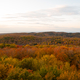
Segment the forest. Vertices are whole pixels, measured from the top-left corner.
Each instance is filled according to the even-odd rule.
[[[0,80],[80,80],[80,33],[74,33],[56,32],[42,32],[40,33],[16,33],[4,34],[0,34]]]

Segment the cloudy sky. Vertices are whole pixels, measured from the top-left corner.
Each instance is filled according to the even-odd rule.
[[[0,0],[0,33],[6,33],[23,32],[43,32],[48,31],[65,32],[80,32],[80,0]]]

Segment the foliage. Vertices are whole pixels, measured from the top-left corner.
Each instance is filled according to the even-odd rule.
[[[56,32],[45,32],[41,33],[21,33],[7,34],[0,35],[0,48],[2,48],[6,46],[6,47],[10,46],[8,47],[17,47],[13,44],[16,44],[20,46],[21,45],[27,45],[25,44],[30,45],[41,45],[39,44],[46,45],[54,45],[52,44],[57,45],[69,45],[67,46],[72,45],[76,45],[80,46],[80,33],[68,33],[58,32],[60,33]],[[10,45],[11,44],[13,45]]]
[[[27,45],[23,47],[24,46],[18,46],[13,48],[9,46],[13,44],[6,45],[6,43],[3,48],[0,48],[0,80],[80,80],[80,47],[78,46],[67,46],[61,45],[63,46],[57,45],[35,45],[33,46]]]

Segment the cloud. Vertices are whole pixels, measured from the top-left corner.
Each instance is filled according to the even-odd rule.
[[[58,6],[50,9],[46,9],[42,10],[33,11],[25,13],[10,14],[9,16],[9,14],[4,17],[5,19],[5,23],[7,20],[7,24],[9,21],[12,25],[12,23],[15,24],[13,23],[18,24],[34,24],[41,25],[39,24],[43,25],[47,25],[45,24],[50,25],[50,24],[54,25],[54,22],[64,22],[73,20],[73,16],[76,15],[80,15],[80,7],[71,6],[67,6],[63,5],[62,6]],[[78,19],[79,21],[79,19],[75,17],[77,21]]]
[[[16,17],[4,17],[7,19],[14,19],[18,17]]]
[[[30,19],[34,18],[35,19],[48,18],[56,16],[69,15],[79,15],[80,13],[80,7],[71,6],[67,6],[63,5],[65,6],[59,6],[49,9],[41,10],[33,11],[25,13],[12,14],[11,16],[11,14],[9,15],[8,13],[7,17],[4,17],[8,19],[9,17],[9,19],[12,18],[10,19],[15,18],[32,18]]]
[[[32,32],[47,31],[59,31],[74,32],[80,32],[80,7],[71,6],[67,6],[63,5],[65,6],[59,6],[49,9],[40,10],[28,12],[27,13],[23,13],[9,14],[5,15],[1,20],[0,18],[0,32]]]
[[[26,13],[20,14],[20,16],[26,18],[26,17],[29,18],[39,18],[50,17],[55,16],[68,15],[79,15],[80,13],[80,7],[68,6],[57,6],[59,7],[54,7],[56,8],[42,10],[34,11]]]
[[[64,7],[60,9],[59,8],[59,12],[63,15],[80,15],[80,7],[68,6],[66,6]]]
[[[34,26],[23,26],[23,28],[20,24],[20,26],[12,26],[0,25],[0,33],[8,33],[21,32],[39,32],[52,31],[65,32],[80,32],[80,28],[74,28],[66,27],[62,27],[54,25],[49,25],[51,26],[47,25],[49,26],[44,26],[44,28],[42,24],[42,26],[38,26],[37,24]],[[17,28],[16,29],[16,27],[17,27]]]

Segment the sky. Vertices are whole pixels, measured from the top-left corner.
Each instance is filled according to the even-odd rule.
[[[17,33],[22,32],[47,32],[51,31],[60,32],[80,32],[80,0],[0,0],[0,33],[14,33],[19,32]]]

